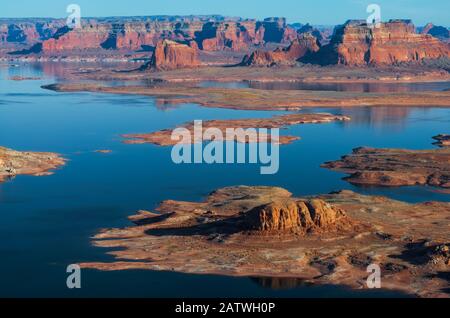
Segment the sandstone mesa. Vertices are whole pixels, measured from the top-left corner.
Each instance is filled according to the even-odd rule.
[[[332,64],[341,64],[355,66],[359,66],[371,64],[376,65],[390,65],[408,62],[409,63],[419,63],[424,60],[429,59],[450,58],[450,47],[448,43],[444,43],[428,34],[416,34],[414,25],[408,20],[392,20],[385,23],[381,23],[380,27],[372,28],[364,21],[357,21],[349,21],[343,25],[337,27],[329,44],[323,47],[317,52],[305,57],[305,61],[316,63],[323,65]]]
[[[188,45],[175,42],[173,41],[166,40],[158,42],[155,48],[155,51],[150,62],[144,68],[154,69],[159,71],[170,70],[181,68],[188,68],[197,67],[201,64],[198,58],[197,48],[188,46]]]

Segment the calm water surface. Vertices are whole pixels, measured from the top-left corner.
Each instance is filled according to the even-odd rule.
[[[253,81],[233,82],[217,82],[205,81],[200,83],[200,87],[238,88],[248,88],[270,90],[303,90],[326,91],[354,92],[365,93],[379,93],[400,92],[423,91],[444,91],[450,89],[450,82],[407,83],[385,83],[381,82],[367,83],[321,83],[299,82],[257,82]]]
[[[84,271],[82,275],[82,290],[70,291],[65,287],[66,265],[83,261],[111,261],[105,249],[91,247],[89,238],[102,228],[128,226],[127,217],[140,209],[154,209],[160,201],[167,199],[199,201],[216,188],[235,185],[270,185],[284,187],[299,196],[348,189],[366,194],[378,194],[410,202],[433,200],[450,201],[449,196],[424,187],[388,188],[359,188],[342,181],[343,174],[321,169],[320,164],[329,160],[334,160],[360,146],[424,149],[432,147],[431,137],[440,133],[449,133],[450,110],[437,108],[392,108],[324,109],[320,110],[353,116],[352,122],[295,126],[282,133],[301,136],[303,140],[281,147],[280,170],[276,176],[261,176],[257,165],[174,165],[170,158],[170,149],[151,145],[123,145],[120,134],[147,132],[170,127],[195,119],[268,117],[278,113],[200,108],[196,105],[160,106],[150,97],[109,95],[86,93],[59,93],[43,90],[39,86],[55,82],[55,74],[52,67],[36,65],[4,66],[0,68],[0,145],[20,150],[60,152],[70,161],[52,176],[42,177],[20,176],[0,186],[0,297],[27,296],[59,296],[63,297],[104,296],[167,297],[233,296],[237,297],[256,296],[323,297],[352,296],[356,297],[377,296],[402,296],[393,292],[355,292],[339,286],[306,286],[297,281],[285,280],[281,284],[290,288],[279,290],[270,288],[270,280],[253,278],[237,278],[143,271],[112,272]],[[10,81],[10,76],[39,76],[40,80]],[[97,149],[109,149],[114,152],[108,155],[94,153]]]

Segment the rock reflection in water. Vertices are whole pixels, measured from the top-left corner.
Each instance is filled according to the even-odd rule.
[[[450,88],[450,83],[446,82],[413,83],[365,83],[361,82],[349,83],[319,83],[297,82],[247,82],[249,88],[269,90],[302,90],[325,91],[350,92],[367,93],[397,93],[406,92],[429,91],[444,91]]]
[[[283,290],[294,289],[300,287],[306,287],[312,285],[299,278],[291,277],[252,277],[249,279],[255,283],[264,288],[278,290]]]

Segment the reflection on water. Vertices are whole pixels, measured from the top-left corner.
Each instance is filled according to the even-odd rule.
[[[246,88],[270,90],[302,90],[325,91],[353,92],[368,93],[388,93],[401,92],[424,91],[444,91],[450,89],[450,82],[409,83],[320,83],[298,82],[258,82],[254,81],[244,82],[227,82],[223,83],[206,81],[199,84],[202,87],[239,88]]]
[[[280,277],[252,277],[251,280],[256,284],[263,288],[278,291],[288,291],[300,288],[312,291],[309,295],[304,295],[307,297],[317,297],[315,294],[317,288],[324,287],[329,288],[334,291],[330,293],[343,294],[351,293],[346,296],[353,297],[398,297],[407,298],[412,296],[393,291],[385,290],[350,290],[349,288],[341,287],[336,288],[336,286],[319,286],[298,278]],[[320,290],[316,292],[320,294]]]
[[[350,110],[346,109],[342,109],[343,114],[351,116],[353,124],[366,125],[380,129],[387,125],[391,125],[393,124],[400,130],[404,127],[405,121],[408,117],[410,115],[411,109],[406,107],[363,107],[359,108],[355,108]]]
[[[327,91],[353,92],[368,93],[385,93],[400,92],[423,91],[445,91],[450,89],[450,82],[405,83],[385,83],[381,82],[363,83],[325,83],[303,82],[259,82],[257,81],[227,82],[204,81],[197,84],[201,87],[227,88],[232,89],[246,88],[270,90],[304,90]],[[102,63],[85,63],[77,68],[73,66],[78,64],[66,62],[48,62],[44,63],[31,63],[26,65],[27,73],[40,74],[48,77],[52,77],[63,82],[68,68],[82,72],[89,72],[102,69]],[[156,80],[122,81],[111,80],[101,82],[102,84],[112,86],[130,86],[137,85],[152,86],[160,84],[160,81]],[[121,63],[107,63],[108,67],[112,67],[118,69],[130,69],[130,65],[126,63]],[[19,74],[24,71],[24,66],[20,67],[9,67],[9,77]]]
[[[253,281],[264,288],[275,289],[273,290],[293,289],[297,287],[304,286],[310,286],[313,284],[309,284],[304,281],[304,280],[297,278],[290,277],[286,278],[280,277],[252,277],[251,280]]]
[[[21,150],[60,152],[69,160],[68,164],[51,176],[41,177],[19,176],[9,182],[0,184],[0,254],[9,256],[0,262],[0,296],[86,296],[182,297],[229,296],[242,297],[249,296],[324,297],[355,296],[355,292],[338,286],[304,286],[300,280],[236,278],[139,271],[116,272],[106,273],[94,271],[83,271],[85,288],[75,292],[65,289],[66,265],[82,261],[112,261],[111,256],[105,254],[105,250],[91,246],[90,238],[102,228],[121,227],[129,225],[127,217],[142,209],[152,210],[163,200],[199,201],[216,188],[241,184],[279,186],[286,188],[297,196],[309,195],[347,189],[365,194],[382,195],[409,202],[417,202],[433,200],[450,201],[450,196],[426,187],[380,188],[363,188],[354,186],[342,180],[343,174],[319,168],[321,163],[334,160],[360,146],[420,149],[432,147],[432,136],[442,133],[448,133],[450,110],[442,108],[371,108],[319,109],[353,117],[352,121],[316,125],[312,124],[290,127],[281,133],[303,137],[300,141],[280,148],[280,173],[272,176],[259,175],[259,167],[248,165],[175,165],[170,158],[170,148],[147,145],[125,145],[121,143],[121,134],[149,132],[175,126],[196,119],[206,120],[268,117],[282,113],[203,108],[196,105],[183,105],[173,108],[165,101],[160,101],[160,108],[153,98],[142,96],[128,96],[82,93],[58,93],[42,90],[39,86],[52,83],[61,70],[54,66],[29,66],[0,68],[0,134],[0,145]],[[41,77],[41,80],[15,82],[7,79],[15,75]],[[108,155],[93,153],[98,149],[109,149],[113,152]],[[317,109],[306,109],[302,112],[311,112]]]

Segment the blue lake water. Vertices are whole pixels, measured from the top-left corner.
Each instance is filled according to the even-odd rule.
[[[259,175],[259,165],[176,165],[172,163],[169,148],[147,145],[126,145],[121,143],[121,134],[148,132],[170,127],[196,119],[214,119],[268,117],[281,113],[202,108],[196,105],[160,106],[150,97],[109,95],[86,93],[57,93],[41,89],[41,85],[54,83],[56,74],[38,65],[24,65],[17,67],[2,65],[0,69],[0,145],[18,150],[59,152],[69,160],[67,165],[56,171],[54,175],[43,177],[21,176],[0,185],[0,297],[29,296],[93,297],[122,296],[146,297],[283,296],[291,297],[386,296],[402,296],[398,293],[384,291],[358,292],[337,286],[303,286],[282,290],[269,289],[255,279],[144,271],[106,272],[82,271],[82,290],[73,291],[66,288],[66,265],[84,261],[108,261],[113,259],[106,254],[107,250],[90,246],[90,237],[103,228],[131,225],[126,218],[141,209],[153,210],[163,199],[199,201],[216,188],[235,185],[270,185],[284,187],[298,196],[323,193],[347,188],[365,194],[376,194],[410,202],[434,200],[450,201],[450,196],[425,187],[385,188],[363,188],[353,186],[342,180],[343,174],[320,168],[322,162],[334,160],[360,146],[424,149],[433,147],[431,137],[441,133],[449,133],[450,109],[438,108],[395,108],[389,107],[346,109],[322,109],[318,110],[353,116],[353,120],[347,123],[311,124],[292,127],[281,133],[299,136],[303,139],[280,148],[280,172],[275,175]],[[12,81],[8,78],[15,76],[39,76],[40,80]],[[111,149],[112,154],[100,154],[93,152],[99,149]]]
[[[445,82],[407,83],[388,83],[382,82],[360,83],[325,83],[303,82],[261,82],[253,81],[231,82],[222,82],[204,81],[199,84],[200,87],[238,88],[246,88],[272,90],[302,90],[351,92],[370,93],[383,92],[381,93],[398,92],[423,91],[444,91],[450,89],[450,82]]]

